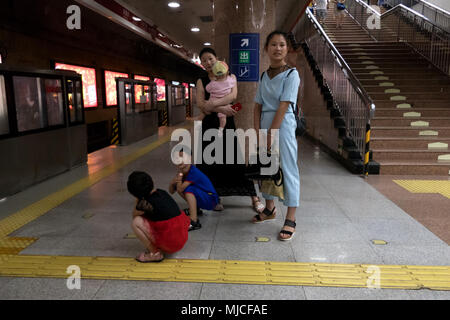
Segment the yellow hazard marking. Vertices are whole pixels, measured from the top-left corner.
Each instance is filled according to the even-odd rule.
[[[369,66],[368,66],[364,69],[372,70],[379,69],[379,67],[377,66],[371,65]]]
[[[135,239],[137,238],[135,234],[131,233],[132,234],[126,234],[124,237],[124,239]]]
[[[407,99],[405,96],[393,96],[389,98],[391,99],[389,100],[394,101],[403,101]]]
[[[378,84],[380,85],[378,86],[385,87],[390,87],[395,86],[395,83],[391,82],[383,82]],[[381,78],[383,77],[379,77],[377,78]]]
[[[403,117],[421,117],[421,113],[417,112],[405,112],[407,113],[403,113]]]
[[[450,154],[445,154],[447,155],[439,155],[438,157],[438,161],[446,161],[444,162],[450,161]]]
[[[427,127],[429,126],[429,122],[425,121],[413,121],[415,122],[411,122],[410,125],[412,127]]]
[[[419,136],[438,136],[438,131],[430,130],[419,131]]]
[[[407,103],[402,103],[404,104],[398,104],[396,107],[396,108],[401,109],[408,109],[412,107],[411,104]]]
[[[160,263],[142,264],[130,258],[84,257],[36,256],[23,256],[0,255],[0,276],[17,277],[39,277],[68,278],[67,266],[78,265],[81,271],[81,278],[88,279],[136,280],[182,282],[221,283],[316,286],[351,287],[365,288],[369,286],[377,276],[380,288],[393,289],[417,289],[450,290],[450,267],[444,266],[386,266],[355,264],[329,264],[286,262],[210,260],[167,259]]]
[[[402,90],[398,89],[392,88],[394,89],[387,89],[383,92],[386,93],[400,93],[401,91]]]
[[[441,195],[450,199],[450,181],[442,180],[392,180],[397,184],[412,193],[436,194],[441,194]]]
[[[446,150],[448,149],[448,145],[449,144],[440,142],[436,142],[434,143],[429,143],[428,145],[428,149],[435,150],[433,149],[442,150],[442,149]]]
[[[270,240],[270,238],[266,237],[256,237],[256,242],[269,242]]]
[[[378,245],[387,245],[387,242],[383,240],[371,240],[373,244]]]
[[[386,76],[378,76],[373,79],[375,80],[389,80],[390,78]]]
[[[380,75],[385,73],[382,71],[376,70],[378,71],[371,71],[370,74],[373,75]]]

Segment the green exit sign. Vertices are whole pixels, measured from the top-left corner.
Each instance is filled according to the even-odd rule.
[[[246,64],[250,63],[250,51],[240,51],[239,54],[239,63],[242,64]]]

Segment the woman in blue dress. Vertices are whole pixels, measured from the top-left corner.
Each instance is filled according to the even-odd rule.
[[[283,241],[291,240],[295,232],[295,214],[300,201],[300,177],[297,162],[298,158],[297,151],[298,146],[295,133],[296,127],[296,122],[292,107],[297,101],[298,90],[300,83],[299,75],[297,70],[288,66],[286,62],[288,51],[289,42],[286,32],[274,31],[266,39],[265,50],[270,60],[270,68],[262,75],[255,98],[254,125],[256,130],[263,129],[268,129],[267,144],[269,149],[271,145],[270,129],[279,129],[279,145],[280,163],[284,176],[283,186],[284,190],[284,205],[288,207],[286,219],[283,228],[280,232],[279,239]],[[275,218],[276,210],[274,202],[275,197],[262,193],[266,203],[266,210],[252,218],[254,223],[260,223]],[[266,144],[260,141],[260,145]]]

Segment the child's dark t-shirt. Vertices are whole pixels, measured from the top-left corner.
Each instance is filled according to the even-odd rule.
[[[154,193],[149,195],[146,199],[153,207],[153,212],[145,212],[144,217],[151,221],[161,221],[168,220],[172,218],[176,217],[182,213],[178,205],[170,195],[166,191],[158,189]]]

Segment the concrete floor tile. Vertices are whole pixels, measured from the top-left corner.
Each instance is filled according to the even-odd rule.
[[[316,217],[312,218],[306,217],[298,217],[297,220],[296,234],[293,243],[301,242],[310,243],[322,243],[349,242],[364,243],[364,239],[354,224],[346,218]]]
[[[304,289],[307,300],[410,300],[411,298],[408,290],[373,289],[365,288],[348,288],[326,287],[306,287],[305,285]]]
[[[0,288],[0,299],[7,300],[89,300],[93,298],[97,292],[104,284],[105,280],[91,280],[81,279],[80,286],[80,290],[75,289],[73,290],[68,289],[67,284],[68,279],[26,278],[13,278],[13,279]]]
[[[94,298],[96,300],[196,300],[199,298],[202,285],[201,283],[168,282],[136,281],[118,281],[108,280],[96,294]]]
[[[414,290],[408,291],[408,293],[413,300],[450,300],[450,291],[439,291],[423,289],[424,290]]]
[[[416,221],[407,221],[392,219],[368,218],[356,218],[351,220],[357,227],[365,239],[369,241],[375,239],[383,240],[393,244],[405,244],[409,245],[413,244],[422,245],[427,244],[442,245],[447,244],[440,239],[426,228]]]
[[[307,243],[300,241],[293,243],[292,247],[295,254],[296,261],[300,262],[315,263],[327,263],[350,264],[373,264],[377,265],[383,263],[382,258],[371,248],[369,244],[361,243],[360,244],[353,242],[345,242],[327,243],[323,244],[319,243]]]
[[[422,246],[418,243],[417,245],[394,245],[378,246],[372,245],[375,251],[383,260],[384,264],[403,265],[449,265],[450,257],[450,248],[448,245],[432,246]]]
[[[204,283],[199,300],[280,300],[282,296],[284,300],[307,300],[302,286],[285,286],[263,285],[230,284],[220,284]]]
[[[211,250],[212,250],[213,241],[195,240],[189,239],[183,248],[179,251],[173,254],[167,255],[166,254],[166,258],[173,259],[210,259]],[[191,233],[200,231],[200,230],[192,231],[189,233],[189,238]]]
[[[239,260],[262,261],[278,261],[295,262],[295,258],[290,244],[282,242],[273,238],[270,242],[243,242],[221,241],[215,241],[212,248],[210,259],[217,260]],[[276,240],[279,243],[275,243]]]

